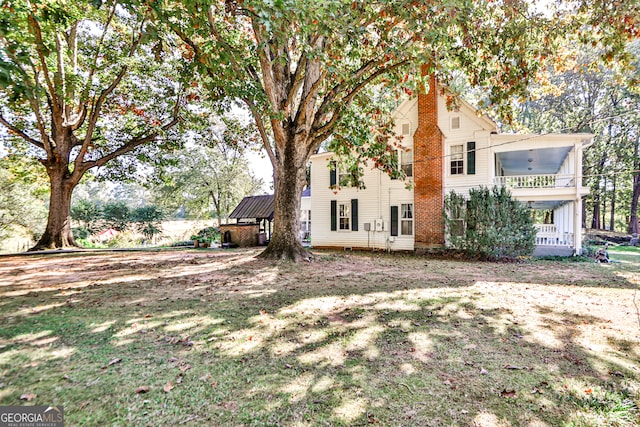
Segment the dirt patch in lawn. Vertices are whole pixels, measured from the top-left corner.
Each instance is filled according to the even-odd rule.
[[[256,259],[257,250],[172,250],[151,252],[117,252],[0,257],[0,405],[25,404],[22,395],[39,405],[63,404],[70,424],[159,425],[394,425],[553,426],[557,425],[632,426],[640,422],[638,415],[640,380],[640,319],[637,290],[640,283],[640,268],[632,263],[601,265],[587,262],[533,261],[506,264],[446,260],[395,254],[316,252],[313,262],[294,265]]]

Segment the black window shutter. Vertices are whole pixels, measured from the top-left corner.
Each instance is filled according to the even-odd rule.
[[[331,231],[336,231],[337,229],[337,201],[332,199],[331,204]]]
[[[476,173],[476,142],[467,142],[467,174],[472,175]]]
[[[351,202],[351,230],[354,231],[358,231],[358,200],[356,199],[352,199]]]
[[[398,236],[399,223],[398,206],[391,206],[391,236]]]
[[[337,183],[337,171],[334,166],[331,170],[330,168],[330,187],[335,187]]]

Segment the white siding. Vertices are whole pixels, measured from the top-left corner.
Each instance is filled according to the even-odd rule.
[[[443,174],[445,185],[444,191],[447,195],[452,190],[462,194],[468,194],[468,190],[473,187],[484,186],[489,186],[493,176],[494,163],[489,149],[490,141],[490,132],[494,129],[486,119],[479,118],[472,109],[465,104],[461,105],[459,110],[453,111],[447,111],[446,100],[440,95],[438,105],[438,123],[445,137],[444,148]],[[462,145],[464,154],[464,170],[462,174],[456,175],[451,175],[451,146]],[[475,174],[467,174],[468,157],[467,142],[476,142],[475,161]],[[451,129],[451,121],[454,117],[459,118],[460,129]]]
[[[313,156],[311,160],[311,180],[312,192],[311,196],[312,212],[311,230],[312,246],[319,247],[370,248],[370,249],[413,250],[414,246],[413,236],[397,236],[390,240],[390,206],[405,203],[413,203],[413,191],[406,188],[406,182],[399,180],[391,180],[388,175],[376,169],[372,169],[371,164],[364,165],[363,181],[366,188],[361,190],[354,188],[330,189],[330,174],[328,166],[332,153],[324,153]],[[352,199],[358,199],[358,231],[331,230],[331,200],[350,204]],[[376,220],[382,221],[385,226],[384,230],[375,230]],[[365,231],[365,223],[371,224],[371,231]]]

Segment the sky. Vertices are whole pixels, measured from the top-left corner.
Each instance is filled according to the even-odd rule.
[[[273,169],[270,161],[263,148],[260,152],[255,152],[251,151],[247,156],[253,173],[256,177],[261,178],[265,183],[262,190],[264,194],[273,194]]]

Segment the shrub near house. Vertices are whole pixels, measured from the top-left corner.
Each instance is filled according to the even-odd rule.
[[[470,189],[468,201],[461,195],[451,191],[445,198],[445,228],[448,242],[450,247],[464,251],[471,256],[485,258],[498,258],[524,256],[531,255],[535,247],[535,241],[536,231],[533,225],[529,209],[522,203],[512,198],[510,192],[503,187],[494,187],[490,189],[483,186],[478,189]]]

